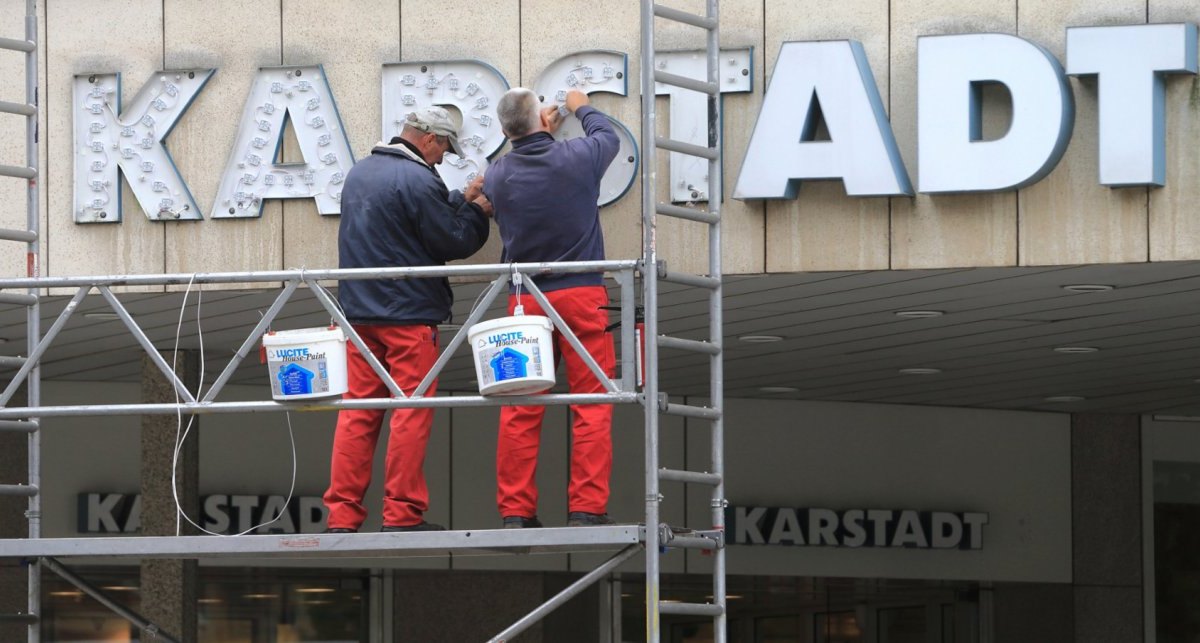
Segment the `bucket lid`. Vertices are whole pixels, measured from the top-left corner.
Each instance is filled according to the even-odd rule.
[[[271,331],[263,335],[262,342],[264,346],[288,345],[309,343],[325,341],[346,341],[345,332],[338,326]]]
[[[546,330],[553,330],[553,324],[548,317],[535,315],[521,315],[504,317],[477,323],[470,328],[468,332],[469,337],[479,333],[490,332],[502,328],[508,328],[516,326],[531,325],[538,326]]]

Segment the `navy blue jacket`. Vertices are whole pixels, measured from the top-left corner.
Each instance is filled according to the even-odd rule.
[[[338,243],[340,268],[408,267],[444,265],[448,261],[468,257],[482,247],[489,235],[489,220],[479,207],[466,201],[460,191],[449,192],[440,176],[408,145],[393,138],[394,145],[377,145],[368,157],[356,163],[348,173],[343,191]],[[339,285],[338,299],[349,321],[364,324],[436,324],[449,319],[453,295],[446,277],[390,280],[342,280]]]
[[[539,132],[513,141],[511,151],[493,163],[485,176],[484,193],[492,203],[503,244],[503,261],[508,262],[547,262],[604,260],[604,242],[597,204],[601,178],[619,150],[619,140],[607,116],[590,106],[584,106],[575,111],[587,134],[583,137],[557,142],[549,133]],[[543,291],[602,284],[602,272],[538,276],[535,282]]]

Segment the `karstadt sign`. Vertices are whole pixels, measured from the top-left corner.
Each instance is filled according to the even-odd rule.
[[[1165,87],[1171,75],[1197,74],[1197,27],[1192,23],[1067,28],[1066,66],[1036,43],[1006,33],[920,36],[917,49],[917,191],[930,194],[1007,191],[1034,184],[1052,171],[1068,147],[1074,123],[1074,99],[1068,76],[1097,79],[1099,183],[1113,187],[1165,185]],[[149,219],[165,221],[259,216],[266,199],[312,199],[321,215],[339,215],[341,186],[354,160],[333,91],[320,66],[261,68],[242,107],[238,130],[213,203],[197,204],[188,184],[205,178],[180,175],[166,147],[168,136],[217,70],[199,69],[156,72],[124,111],[120,111],[121,78],[112,72],[80,75],[74,79],[74,220],[78,223],[120,222],[122,175]],[[794,199],[805,180],[841,180],[849,196],[910,196],[915,193],[862,45],[852,40],[783,43],[732,196],[739,199]],[[504,144],[494,107],[510,83],[485,61],[407,62],[383,65],[381,138],[395,136],[404,113],[433,104],[456,108],[463,116],[464,157],[451,157],[438,168],[451,187],[460,186],[482,170]],[[628,96],[627,56],[619,51],[584,51],[565,56],[547,67],[532,85],[547,104],[563,101],[569,88]],[[704,145],[705,102],[695,92],[656,87],[671,102],[670,138]],[[638,162],[636,138],[626,125],[614,120],[622,148],[601,184],[600,206],[623,199],[635,179]],[[702,201],[707,165],[678,154],[670,154],[673,201]],[[1003,84],[1011,98],[1012,120],[1006,133],[990,141],[983,137],[983,88]],[[750,92],[749,49],[722,51],[722,92]],[[655,56],[674,73],[699,77],[690,52],[665,52]],[[303,160],[294,164],[279,161],[286,123],[292,123]],[[565,138],[583,134],[573,119],[558,135]],[[822,124],[829,137],[817,137]]]
[[[980,550],[984,547],[983,528],[989,521],[989,514],[981,512],[930,511],[856,508],[843,510],[824,508],[790,507],[731,506],[726,509],[726,535],[731,545],[784,545],[810,547],[819,546],[870,548],[955,549]]]
[[[217,533],[227,534],[242,533],[261,525],[254,533],[320,533],[324,528],[327,511],[320,496],[295,496],[290,499],[281,495],[263,495],[213,494],[201,498],[201,515],[193,518],[205,529]],[[85,534],[127,534],[141,532],[142,496],[137,494],[88,492],[77,495],[77,532]]]

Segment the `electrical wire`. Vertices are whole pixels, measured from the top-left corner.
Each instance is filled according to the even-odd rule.
[[[182,535],[182,519],[203,533],[216,536],[243,536],[279,521],[287,510],[293,498],[297,479],[297,452],[293,429],[289,412],[285,412],[291,449],[292,472],[290,488],[286,499],[279,513],[272,519],[235,534],[224,534],[208,530],[189,517],[183,508],[179,496],[177,484],[177,473],[180,454],[195,420],[195,415],[190,416],[186,428],[183,425],[178,388],[174,386],[177,420],[175,447],[172,461],[171,476],[172,494],[176,509],[176,536]],[[196,320],[200,349],[200,372],[195,399],[202,399],[205,366],[203,332],[201,321],[202,297],[202,286],[197,290]],[[172,361],[172,373],[176,369],[183,318],[192,286],[196,276],[194,272],[187,285],[181,306],[175,337]]]

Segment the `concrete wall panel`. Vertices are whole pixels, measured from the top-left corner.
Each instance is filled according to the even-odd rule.
[[[46,202],[45,273],[57,275],[325,267],[336,264],[336,217],[320,217],[308,201],[268,202],[261,219],[209,221],[213,200],[253,75],[259,66],[324,64],[358,158],[379,138],[379,66],[397,60],[477,58],[499,69],[513,85],[532,83],[550,62],[573,51],[608,48],[629,54],[629,96],[596,95],[596,105],[640,135],[639,18],[636,3],[599,9],[581,0],[502,0],[483,9],[467,0],[372,0],[347,11],[312,0],[205,3],[102,0],[92,4],[54,3],[43,21],[51,27],[45,55],[43,185]],[[724,201],[723,257],[726,273],[1122,262],[1196,259],[1200,254],[1199,229],[1191,216],[1200,170],[1191,151],[1200,143],[1200,80],[1173,76],[1167,83],[1168,173],[1165,188],[1109,189],[1096,181],[1096,81],[1071,81],[1078,105],[1074,136],[1063,161],[1048,178],[1018,193],[880,199],[847,197],[839,182],[811,183],[793,201]],[[1127,0],[1096,3],[992,3],[859,0],[833,5],[773,0],[731,0],[724,5],[723,46],[754,46],[754,92],[725,96],[725,191],[736,181],[768,79],[782,41],[852,38],[863,42],[909,174],[916,182],[916,49],[918,36],[980,32],[1013,33],[1048,48],[1061,58],[1067,26],[1200,20],[1193,2],[1157,0],[1148,6]],[[155,69],[204,66],[219,70],[167,141],[207,220],[151,224],[124,186],[125,217],[120,224],[76,225],[71,214],[70,76],[87,71],[120,71],[130,98]],[[640,254],[640,188],[636,183],[622,200],[601,210],[610,258],[630,258]],[[676,269],[703,272],[707,231],[701,225],[664,219],[658,232],[659,255]],[[0,226],[23,226],[23,185],[0,180]],[[656,30],[659,49],[699,48],[702,32],[658,20]],[[21,118],[0,117],[0,162],[21,162]],[[6,245],[0,249],[0,276],[24,274],[23,249]],[[20,80],[20,55],[0,56],[0,74]],[[498,261],[499,240],[495,237],[471,262]],[[3,31],[19,36],[22,27],[19,12],[6,13]],[[677,8],[700,12],[700,0],[672,0]],[[661,131],[667,127],[666,102],[659,100]],[[666,176],[666,154],[661,154],[657,173]],[[104,16],[106,27],[91,27],[93,16]],[[487,37],[470,37],[486,23]]]
[[[181,0],[168,0],[163,4],[166,65],[171,68],[215,67],[218,71],[172,135],[180,150],[175,159],[205,215],[205,221],[172,223],[166,230],[166,272],[274,270],[284,268],[282,207],[279,201],[267,201],[258,219],[209,219],[217,189],[228,159],[243,109],[258,67],[282,65],[281,3],[262,0],[243,2],[232,0],[198,3]],[[331,8],[326,13],[339,13]]]
[[[625,52],[628,56],[629,91],[627,98],[609,94],[594,94],[592,104],[599,110],[623,123],[637,136],[641,124],[640,91],[640,48],[638,3],[624,2],[601,5],[584,0],[523,0],[520,10],[520,31],[521,53],[520,84],[528,86],[533,84],[550,63],[573,52],[600,49]],[[641,257],[641,180],[635,180],[623,199],[600,210],[608,259],[627,259]],[[515,86],[517,82],[510,78],[510,83]]]
[[[1054,171],[1042,181],[1019,192],[1019,264],[1038,265],[1135,262],[1147,259],[1147,189],[1141,187],[1113,189],[1099,184],[1097,85],[1095,77],[1071,80],[1075,101],[1074,135],[1066,153]],[[1112,0],[1102,3],[1026,3],[1019,6],[1018,34],[1046,48],[1065,64],[1066,26],[1079,25],[1137,24],[1145,19],[1145,3],[1139,0]]]
[[[919,195],[914,198],[892,198],[892,269],[969,266],[999,266],[1016,264],[1016,195],[1012,193],[974,195]],[[988,32],[1012,34],[1016,32],[1016,0],[981,3],[964,0],[897,0],[891,4],[891,118],[897,142],[915,188],[918,181],[916,140],[917,36]]]
[[[43,189],[48,195],[45,234],[42,247],[47,273],[54,276],[163,272],[164,262],[164,224],[151,222],[141,210],[123,178],[121,188],[125,214],[122,223],[77,225],[73,215],[73,77],[77,74],[101,72],[122,74],[123,98],[127,104],[153,72],[163,69],[163,3],[152,0],[106,0],[93,3],[51,3],[43,15],[50,31],[47,42],[47,55],[42,58],[48,79],[44,91],[47,118],[46,137],[49,157],[43,159]],[[196,147],[177,129],[166,141],[177,162]],[[193,173],[181,164],[183,177],[193,183],[204,174]],[[181,128],[196,117],[195,106],[181,122]]]
[[[1149,229],[1150,261],[1186,260],[1200,258],[1200,218],[1196,217],[1196,203],[1200,201],[1200,164],[1195,150],[1200,149],[1200,76],[1174,77],[1168,77],[1166,93],[1166,156],[1166,186],[1150,190]],[[1189,0],[1151,0],[1147,5],[1149,23],[1200,22],[1200,5]]]
[[[840,181],[804,183],[796,200],[766,201],[767,272],[784,272],[810,270],[862,270],[887,269],[889,262],[889,200],[884,198],[850,198]],[[765,74],[771,74],[783,42],[792,41],[853,39],[863,43],[884,105],[888,108],[890,92],[888,69],[890,43],[888,3],[884,0],[856,0],[846,3],[830,3],[814,1],[794,2],[766,0]]]
[[[27,230],[27,181],[9,177],[0,177],[0,228]],[[0,118],[0,165],[27,167],[26,148],[26,117],[4,114]],[[26,57],[24,53],[0,52],[0,77],[4,82],[0,95],[0,101],[26,103]],[[26,243],[0,242],[0,277],[26,277]],[[0,16],[0,37],[25,40],[25,13],[23,2],[19,8],[14,5],[13,9]],[[43,24],[44,7],[38,6],[39,28]],[[45,46],[39,35],[39,56],[44,56]],[[44,59],[39,75],[39,84],[44,76]]]
[[[735,546],[730,549],[730,573],[905,578],[980,579],[1045,582],[1071,581],[1071,490],[1069,417],[1058,414],[834,403],[734,400],[728,402],[726,457],[729,501],[735,505],[988,511],[982,550],[921,550]],[[47,419],[43,476],[56,484],[46,487],[43,524],[48,538],[76,535],[76,494],[86,492],[130,493],[138,488],[139,419],[112,417],[100,423],[81,417]],[[495,454],[498,411],[494,408],[438,409],[425,465],[431,496],[428,519],[456,529],[491,529],[501,523],[495,507]],[[282,414],[233,414],[200,425],[200,494],[286,494],[292,475],[287,419]],[[644,474],[640,407],[618,406],[614,423],[615,454],[610,515],[624,523],[640,521]],[[549,408],[544,426],[539,471],[539,515],[547,526],[565,525],[569,449],[567,409]],[[299,413],[290,415],[297,448],[297,495],[320,496],[326,489],[335,413]],[[660,466],[703,471],[710,468],[707,426],[674,418],[662,422]],[[567,554],[507,557],[454,556],[453,560],[373,559],[370,566],[568,570]],[[709,527],[709,495],[706,487],[663,484],[662,520],[695,528]],[[50,383],[45,395],[66,404],[137,401],[138,384]],[[370,514],[364,530],[378,529],[383,468],[383,443],[375,460],[374,481],[365,502]],[[222,393],[222,401],[268,399],[270,393],[263,386],[235,386]],[[681,573],[684,556],[675,551],[663,559],[663,571]],[[686,572],[703,573],[710,558],[689,554]],[[593,565],[594,556],[572,554],[569,569],[580,571]],[[636,572],[644,564],[638,556],[623,569]],[[334,560],[285,564],[342,566]],[[102,463],[92,456],[99,450],[107,455]]]
[[[752,92],[724,94],[722,104],[723,165],[722,240],[722,271],[727,274],[764,272],[764,237],[763,202],[734,200],[730,197],[749,142],[763,94],[763,57],[765,50],[763,36],[763,2],[759,0],[728,0],[721,3],[720,41],[723,49],[753,47],[752,72]],[[657,225],[659,258],[666,260],[670,269],[698,274],[708,274],[708,225],[660,216]],[[706,33],[693,27],[660,19],[656,21],[656,49],[661,52],[687,50],[704,51]],[[669,152],[659,150],[657,154],[658,202],[670,202]],[[656,109],[659,136],[668,136],[670,120],[668,98],[657,98]],[[699,15],[704,15],[706,3],[700,0],[676,1],[665,5]],[[699,202],[699,208],[708,208],[707,202]]]

